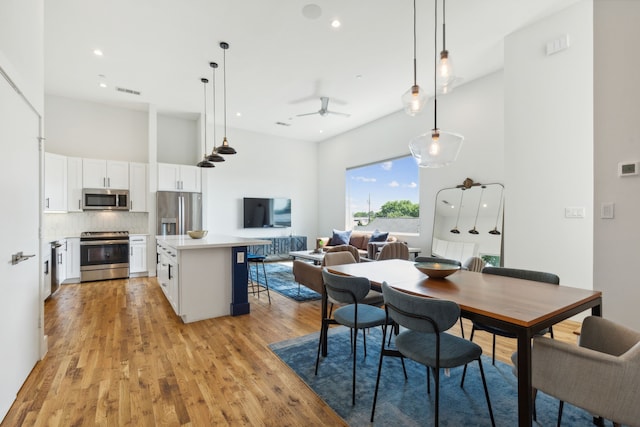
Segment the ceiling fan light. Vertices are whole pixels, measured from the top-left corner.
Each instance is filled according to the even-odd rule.
[[[424,108],[427,102],[427,96],[424,90],[423,90],[417,85],[413,85],[410,89],[405,92],[402,97],[402,101],[406,114],[413,116],[421,112]]]

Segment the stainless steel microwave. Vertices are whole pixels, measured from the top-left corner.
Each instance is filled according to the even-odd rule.
[[[82,206],[83,210],[116,210],[129,211],[129,190],[99,189],[83,189],[82,194]]]

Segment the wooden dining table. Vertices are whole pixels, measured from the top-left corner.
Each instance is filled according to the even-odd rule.
[[[416,269],[413,262],[402,260],[387,260],[374,262],[350,264],[326,267],[332,273],[369,278],[373,289],[381,289],[382,281],[397,289],[419,296],[454,301],[460,306],[462,317],[494,326],[512,332],[517,336],[518,364],[518,418],[520,426],[532,426],[532,416],[531,338],[538,332],[572,316],[589,309],[593,315],[602,316],[602,292],[571,287],[461,270],[443,279],[430,278]],[[325,340],[322,344],[322,351],[325,356],[327,351],[326,333],[324,333]],[[323,316],[326,316],[326,302],[323,298]]]

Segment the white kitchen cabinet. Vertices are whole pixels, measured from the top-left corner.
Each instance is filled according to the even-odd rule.
[[[129,162],[94,159],[83,159],[83,188],[129,189]]]
[[[176,191],[197,192],[201,191],[201,170],[196,166],[158,163],[158,191]]]
[[[49,242],[43,245],[41,254],[42,270],[42,292],[41,296],[43,300],[47,298],[51,295],[52,278],[51,277],[51,247]]]
[[[44,157],[45,158],[44,171],[45,176],[44,207],[44,212],[63,212],[67,210],[67,157],[61,155],[45,152]]]
[[[130,258],[129,273],[130,277],[146,276],[148,274],[147,263],[147,235],[130,235],[129,238]]]
[[[143,163],[129,163],[129,187],[130,209],[131,212],[147,212],[147,197],[148,193],[147,188],[147,165]]]
[[[64,252],[66,252],[66,277],[65,279],[66,283],[80,283],[80,238],[65,238]]]
[[[179,277],[178,270],[177,253],[175,249],[157,244],[157,255],[158,259],[157,272],[157,279],[164,294],[176,314],[181,316],[180,291]]]
[[[75,157],[67,157],[67,212],[82,212],[82,196],[83,180],[82,182],[83,168],[82,159]]]

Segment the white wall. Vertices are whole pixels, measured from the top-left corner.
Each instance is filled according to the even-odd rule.
[[[45,107],[46,151],[69,156],[110,160],[117,160],[148,163],[148,113],[84,101],[76,100],[47,94],[45,98]]]
[[[638,99],[640,84],[637,74],[640,67],[640,52],[637,47],[637,42],[640,38],[640,2],[617,0],[597,0],[594,7],[595,53],[595,145],[594,268],[594,288],[603,291],[605,316],[640,331],[640,318],[637,305],[640,300],[640,276],[635,264],[638,260],[640,236],[640,176],[620,178],[617,174],[617,163],[624,161],[640,161],[640,106]],[[600,219],[600,205],[606,202],[615,202],[615,219]]]
[[[505,255],[505,266],[547,271],[560,275],[561,284],[590,289],[593,285],[592,265],[593,251],[593,78],[592,1],[583,1],[563,11],[508,36],[505,41]],[[550,56],[545,55],[546,43],[564,34],[569,34],[571,48]],[[586,219],[568,219],[564,217],[565,207],[585,207]]]
[[[193,119],[171,116],[163,114],[157,114],[157,161],[161,163],[186,164],[191,165],[195,164],[201,160],[204,153],[200,149],[200,122],[198,118]],[[208,135],[207,139],[208,145],[211,145],[208,152],[210,153],[214,141]]]
[[[438,98],[438,125],[440,129],[457,132],[466,137],[457,161],[452,166],[436,169],[420,169],[420,209],[421,231],[419,236],[407,236],[406,239],[411,246],[422,248],[422,255],[430,254],[432,228],[434,216],[434,205],[439,189],[460,185],[468,176],[477,182],[503,182],[504,161],[503,157],[504,141],[502,130],[504,126],[503,93],[503,79],[501,71],[458,87],[453,93]],[[321,235],[327,235],[333,228],[342,229],[348,225],[345,216],[345,169],[409,154],[408,143],[413,137],[429,131],[433,126],[433,105],[432,100],[422,114],[413,118],[400,111],[354,130],[320,143],[318,149],[318,204],[321,208],[318,219],[318,229]],[[397,101],[400,107],[400,93]]]
[[[291,140],[229,128],[228,133],[229,144],[239,152],[235,155],[225,156],[226,162],[217,163],[215,168],[203,169],[203,197],[205,201],[205,212],[204,225],[211,233],[252,237],[299,235],[307,236],[309,247],[313,248],[313,240],[316,236],[318,216],[324,214],[325,208],[318,203],[317,190],[317,144]],[[243,229],[243,197],[284,197],[292,199],[292,227],[279,229]]]

